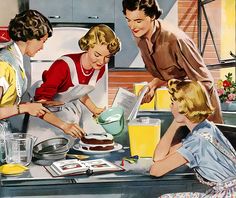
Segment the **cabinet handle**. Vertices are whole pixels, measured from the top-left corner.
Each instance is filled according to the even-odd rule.
[[[99,19],[99,16],[88,16],[89,19]]]
[[[57,19],[62,18],[58,15],[54,15],[56,16],[49,16],[47,17],[53,19]]]

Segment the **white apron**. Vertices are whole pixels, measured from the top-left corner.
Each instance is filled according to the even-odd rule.
[[[81,125],[80,120],[82,113],[79,98],[80,98],[85,95],[88,94],[95,89],[96,82],[99,72],[99,70],[95,70],[88,84],[89,85],[85,85],[79,84],[79,81],[77,73],[76,66],[74,62],[71,58],[67,56],[64,56],[60,58],[60,59],[64,60],[68,65],[70,69],[70,73],[72,82],[74,86],[75,87],[71,87],[66,91],[62,93],[57,94],[54,98],[54,100],[58,101],[62,101],[66,103],[65,104],[62,109],[61,111],[54,113],[63,120],[67,122],[73,122],[77,123]]]
[[[66,91],[62,93],[58,93],[54,98],[54,100],[59,101],[65,102],[60,111],[54,112],[53,113],[61,119],[66,122],[71,122],[76,123],[83,127],[81,121],[82,112],[81,107],[81,103],[78,99],[85,95],[89,93],[95,89],[96,82],[99,72],[99,70],[95,70],[88,84],[89,85],[83,85],[79,84],[79,81],[77,73],[76,66],[74,62],[71,58],[67,56],[64,56],[60,58],[60,59],[64,60],[68,65],[70,69],[71,79],[74,86],[75,87],[71,87]],[[50,127],[50,131],[48,128],[50,124],[44,123],[43,128],[47,127],[46,128],[45,130],[41,128],[40,138],[37,134],[38,138],[37,142],[39,142],[49,138],[56,137],[60,136],[65,137],[70,140],[70,146],[73,146],[74,142],[76,139],[69,135],[67,135],[60,130],[54,127]],[[29,129],[29,131],[33,132],[34,131],[38,133],[37,130]],[[35,85],[39,85],[42,83],[36,82]],[[41,131],[45,131],[44,135]],[[30,92],[34,92],[33,90]],[[36,119],[32,119],[30,120],[34,120]],[[30,124],[31,126],[32,128],[32,124]],[[35,126],[37,128],[36,123]],[[40,124],[41,126],[42,128],[42,124]],[[35,86],[34,88],[31,89],[35,89]],[[42,121],[37,121],[40,122]]]

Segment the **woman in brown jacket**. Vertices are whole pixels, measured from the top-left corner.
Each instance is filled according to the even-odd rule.
[[[173,78],[182,80],[184,79],[188,79],[201,82],[206,88],[210,95],[211,102],[215,109],[214,113],[208,119],[218,123],[223,123],[219,99],[215,88],[214,87],[214,81],[210,72],[207,68],[198,50],[191,39],[182,31],[159,19],[162,12],[155,0],[122,0],[123,12],[126,18],[129,27],[134,37],[141,52],[141,54],[147,70],[151,73],[154,78],[149,84],[149,90],[144,97],[142,103],[147,103],[151,101],[157,88],[165,84],[169,80]]]

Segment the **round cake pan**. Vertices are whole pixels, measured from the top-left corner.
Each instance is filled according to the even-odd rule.
[[[47,154],[54,154],[66,152],[69,150],[69,140],[65,138],[61,137],[57,137],[59,138],[53,138],[45,140],[41,142],[34,146],[33,151],[34,154],[40,154],[38,155]]]
[[[55,153],[47,153],[41,154],[37,153],[33,153],[34,158],[44,160],[58,160],[63,159],[65,158],[68,151],[67,149],[67,151]]]

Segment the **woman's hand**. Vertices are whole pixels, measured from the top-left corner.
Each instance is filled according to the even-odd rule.
[[[48,113],[46,113],[42,118],[42,119],[56,127],[57,127],[65,132],[63,133],[70,135],[75,138],[80,138],[84,136],[85,134],[84,130],[77,124],[75,123],[68,123],[62,120],[54,114],[50,112]]]
[[[162,85],[166,85],[166,82],[159,79],[159,78],[155,78],[150,82],[148,84],[148,88],[149,88],[145,95],[144,96],[142,100],[141,104],[145,103],[149,103],[153,98],[155,94],[155,90],[159,87],[164,86]],[[140,91],[139,93],[141,93]]]
[[[78,124],[74,123],[65,123],[62,127],[62,128],[64,132],[65,133],[72,136],[72,137],[77,138],[82,138],[85,134],[85,132]]]
[[[21,104],[19,105],[19,109],[20,113],[28,113],[33,116],[40,117],[44,116],[46,112],[47,113],[51,112],[40,103],[23,103],[25,104]]]
[[[93,117],[98,117],[105,109],[105,107],[101,108],[95,107],[92,113],[93,113]]]
[[[145,94],[142,100],[141,104],[148,103],[153,99],[155,92],[155,88],[150,88],[148,85],[148,90]],[[142,89],[141,89],[139,93],[143,92],[142,91]],[[143,88],[145,88],[144,86]]]

